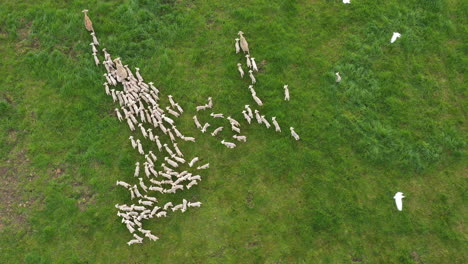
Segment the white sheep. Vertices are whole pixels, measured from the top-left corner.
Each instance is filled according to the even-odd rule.
[[[246,57],[246,64],[248,68],[252,68],[251,60],[250,59],[250,55],[248,54],[244,57]]]
[[[202,133],[204,133],[208,130],[206,129],[211,125],[209,123],[205,123],[201,130]]]
[[[142,145],[139,139],[137,139],[136,142],[137,142],[138,152],[142,155],[144,155],[144,153]]]
[[[247,110],[248,114],[250,117],[251,118],[253,118],[253,114],[251,109],[250,109],[249,105],[245,105],[245,109]]]
[[[196,157],[194,158],[188,163],[189,167],[192,167],[199,159],[200,158]]]
[[[255,116],[258,123],[259,124],[263,123],[262,122],[262,119],[258,110],[255,110]]]
[[[239,40],[241,39],[237,38],[235,40],[235,47],[236,53],[237,55],[240,51]]]
[[[397,39],[401,37],[401,34],[397,32],[393,32],[392,39],[391,37],[390,43],[394,43]]]
[[[276,117],[272,117],[272,122],[275,127],[275,131],[277,132],[281,132],[281,129],[277,121],[276,122]]]
[[[200,202],[193,202],[195,203],[188,202],[187,206],[190,207],[200,207],[202,203]]]
[[[171,109],[170,107],[166,107],[166,109],[169,113],[170,114],[176,117],[179,117],[180,115],[179,113]]]
[[[269,123],[265,117],[265,115],[261,115],[262,122],[264,123],[268,130],[268,127],[269,129],[271,125]]]
[[[216,114],[212,113],[209,115],[212,116],[214,118],[224,118],[224,115],[221,113]]]
[[[247,140],[246,136],[243,136],[233,135],[233,139],[234,138],[239,141],[244,142],[248,141]]]
[[[209,168],[209,163],[207,163],[201,166],[197,167],[197,170],[200,170]]]
[[[236,146],[237,145],[231,142],[227,142],[223,140],[220,142],[228,148],[235,148]]]
[[[135,163],[135,167],[136,165],[134,173],[134,177],[138,177],[139,176],[140,166],[139,168],[140,164],[141,163],[137,162]]]
[[[92,46],[92,53],[95,54],[98,52],[98,51],[95,46],[93,42],[92,42],[88,45]]]
[[[249,124],[251,124],[251,118],[250,117],[244,109],[242,112],[244,117]]]
[[[233,125],[231,125],[232,132],[233,131],[237,133],[240,133],[240,128],[237,127]]]
[[[240,46],[244,53],[246,53],[250,54],[248,44],[244,36],[242,35],[245,34],[241,31],[239,31],[238,34],[240,37]]]
[[[145,138],[149,137],[148,136],[148,135],[145,128],[144,128],[142,123],[140,123],[139,122],[138,127],[140,127],[140,129],[142,133],[142,134],[144,137]]]
[[[337,72],[335,73],[336,77],[336,81],[337,83],[341,82],[342,79],[339,72]]]
[[[288,85],[284,85],[284,99],[285,101],[289,101],[290,100],[290,96],[289,92]]]
[[[212,136],[216,136],[219,132],[223,130],[223,127],[222,126],[217,128],[211,133]]]
[[[244,72],[242,68],[242,64],[240,63],[238,63],[237,66],[238,66],[238,70],[240,74],[241,78],[243,78],[244,74]]]
[[[255,59],[254,57],[249,58],[251,59],[252,69],[257,72],[258,72],[258,69],[256,64]]]
[[[251,70],[249,70],[249,77],[251,78],[252,84],[255,84],[256,82],[256,80],[253,74],[253,71]]]
[[[123,181],[117,181],[116,184],[117,186],[121,186],[128,189],[129,187],[130,189],[131,185]]]
[[[117,117],[120,122],[124,119],[123,118],[121,114],[117,108],[115,108],[115,110]]]
[[[170,156],[174,155],[174,154],[170,148],[169,148],[167,144],[163,144],[164,147],[167,152]]]
[[[295,132],[293,127],[290,127],[291,135],[297,140],[301,139],[300,138],[299,135]]]
[[[97,37],[96,37],[94,32],[91,32],[90,34],[92,37],[94,45],[99,46],[99,41],[98,43]]]
[[[97,53],[92,53],[94,60],[94,61],[97,67],[100,63],[100,62],[96,54]]]
[[[198,120],[197,116],[193,116],[193,119],[195,124],[198,129],[202,129],[202,127],[199,121]]]
[[[177,103],[174,104],[175,106],[181,114],[184,112],[183,108]]]
[[[403,208],[402,199],[405,198],[405,197],[402,192],[397,192],[393,198],[395,199],[395,202],[398,210],[401,211],[402,211]]]

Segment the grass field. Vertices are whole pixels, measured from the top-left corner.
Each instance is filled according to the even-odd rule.
[[[387,1],[353,0],[349,6],[337,0],[306,1],[294,0],[209,1],[203,0],[62,1],[0,0],[0,263],[392,263],[467,263],[466,191],[467,187],[466,126],[467,2],[460,0],[427,0]],[[161,240],[129,247],[125,244],[131,237],[119,220],[113,204],[129,202],[128,193],[115,186],[115,180],[132,181],[133,165],[138,156],[128,142],[130,132],[126,124],[118,122],[112,111],[116,106],[103,90],[103,68],[94,65],[89,44],[90,38],[83,25],[83,8],[88,9],[101,45],[132,68],[139,67],[145,80],[154,81],[164,95],[172,94],[187,111],[177,122],[182,132],[197,138],[197,143],[179,143],[188,157],[198,155],[211,164],[198,187],[160,199],[179,200],[183,198],[202,201],[203,207],[149,222],[148,226]],[[256,124],[241,126],[249,141],[230,151],[210,136],[201,134],[193,125],[194,107],[213,97],[215,112],[222,112],[241,121],[243,105],[254,103],[247,89],[248,81],[239,78],[236,63],[246,63],[234,50],[234,39],[239,29],[244,32],[257,62],[265,61],[257,78],[256,92],[265,104],[260,110],[269,116],[276,116],[283,129],[281,135]],[[396,191],[405,192],[404,209],[398,213],[392,198]],[[288,83],[292,101],[284,103],[282,86]],[[292,125],[302,138],[296,143],[287,132]],[[388,42],[395,31],[403,34],[393,45]],[[338,85],[333,77],[337,70],[344,80]],[[201,120],[212,122],[208,113],[198,115]]]

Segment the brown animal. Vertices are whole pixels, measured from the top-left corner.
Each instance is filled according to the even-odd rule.
[[[84,13],[84,23],[87,30],[91,32],[95,32],[94,31],[92,23],[87,14],[88,10],[84,9],[82,12]]]

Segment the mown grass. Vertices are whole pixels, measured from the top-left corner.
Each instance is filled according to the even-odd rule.
[[[367,263],[461,263],[467,261],[464,195],[466,187],[465,120],[466,90],[464,85],[466,18],[467,5],[462,1],[355,1],[349,6],[337,1],[161,1],[73,1],[69,3],[50,1],[2,1],[0,12],[0,94],[0,166],[7,169],[18,150],[27,150],[28,168],[34,176],[30,182],[18,174],[19,187],[33,206],[17,209],[29,216],[25,223],[10,219],[0,234],[0,255],[4,263],[345,263],[360,260]],[[128,144],[129,128],[117,122],[111,110],[115,107],[102,90],[102,69],[94,66],[89,47],[90,38],[83,27],[81,11],[88,8],[102,46],[132,67],[138,66],[146,80],[154,81],[164,95],[172,94],[188,112],[178,121],[182,131],[197,138],[197,144],[180,144],[187,156],[199,155],[212,164],[198,187],[162,199],[179,200],[183,197],[203,201],[202,208],[148,223],[150,228],[162,240],[128,248],[128,233],[115,216],[114,204],[128,202],[128,194],[113,186],[116,180],[130,179],[136,154]],[[239,29],[245,32],[255,59],[266,62],[258,76],[257,94],[266,102],[261,112],[277,117],[285,133],[288,126],[294,126],[303,139],[296,143],[286,133],[278,134],[255,125],[242,127],[249,141],[233,150],[227,150],[213,138],[199,134],[190,122],[195,107],[211,95],[214,100],[214,112],[222,112],[240,120],[243,105],[253,103],[247,90],[248,81],[239,79],[234,65],[245,60],[233,53],[233,41]],[[403,213],[395,211],[392,196],[398,190],[406,194]],[[290,86],[291,102],[282,102],[282,86],[285,82]],[[391,46],[389,40],[395,30],[404,36]],[[338,85],[334,80],[335,71],[340,71],[344,80]],[[199,114],[201,120],[210,121],[208,114]]]

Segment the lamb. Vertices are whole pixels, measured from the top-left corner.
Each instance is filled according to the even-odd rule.
[[[135,163],[135,167],[136,165],[134,173],[134,177],[138,177],[139,176],[140,166],[139,168],[140,164],[141,163],[137,162]]]
[[[101,63],[100,62],[97,56],[96,57],[96,53],[92,53],[96,66],[97,66]]]
[[[336,77],[336,81],[337,83],[341,82],[342,79],[339,72],[337,72],[335,73]]]
[[[130,189],[131,185],[123,181],[117,181],[116,184],[117,186],[121,186],[128,189],[129,187]]]
[[[248,54],[244,57],[246,57],[246,64],[248,68],[252,68],[252,65],[250,59],[250,55]]]
[[[170,107],[166,107],[166,109],[169,113],[170,114],[176,117],[179,117],[180,115],[179,113],[171,109]]]
[[[288,86],[289,85],[284,85],[284,92],[285,96],[284,99],[285,101],[289,101],[290,99],[289,91]]]
[[[95,54],[98,52],[98,51],[95,46],[93,42],[92,42],[89,44],[92,48],[92,53]]]
[[[194,158],[188,163],[189,167],[192,167],[199,159],[200,158],[196,157]]]
[[[207,107],[204,105],[200,106],[196,106],[196,111],[205,110]]]
[[[179,157],[183,157],[184,156],[183,154],[178,147],[178,144],[176,143],[174,143],[173,146],[176,152]]]
[[[145,138],[149,137],[148,136],[148,135],[145,128],[144,128],[142,123],[140,123],[139,122],[138,127],[140,127],[140,129],[142,133],[142,134],[144,137]]]
[[[212,116],[214,118],[224,118],[223,114],[221,113],[216,114],[212,113],[209,115]]]
[[[258,110],[255,110],[255,116],[258,123],[259,124],[263,123],[262,122],[262,119],[260,115]]]
[[[235,39],[236,43],[235,41],[235,47],[236,53],[237,55],[240,51],[239,40],[241,39],[237,38]]]
[[[253,71],[251,70],[249,70],[249,77],[251,78],[252,84],[255,84],[256,82],[256,80],[253,74]]]
[[[175,105],[175,103],[172,97],[172,95],[168,95],[168,98],[171,105],[173,108]]]
[[[188,207],[200,207],[202,203],[200,202],[193,202],[195,203],[188,202]]]
[[[223,139],[222,141],[220,142],[228,148],[234,148],[237,146],[233,143],[224,141]]]
[[[177,103],[174,104],[175,106],[181,114],[184,112],[183,108]]]
[[[223,130],[223,127],[222,126],[217,128],[211,133],[212,136],[216,136],[219,132]]]
[[[202,129],[202,127],[199,121],[198,120],[197,116],[193,116],[193,119],[195,124],[198,129]]]
[[[202,127],[201,132],[204,133],[205,133],[207,129],[210,125],[209,123],[204,123],[206,124]]]
[[[92,37],[94,45],[99,46],[100,45],[95,35],[94,31],[91,33],[90,34]]]
[[[182,138],[184,141],[188,141],[195,142],[196,141],[194,137],[184,137]]]
[[[243,136],[233,135],[233,139],[234,138],[239,141],[244,142],[246,142],[247,139],[246,136]]]
[[[281,129],[277,121],[276,122],[276,117],[272,117],[272,122],[275,127],[275,131],[277,132],[281,132]]]
[[[237,127],[233,125],[232,124],[231,129],[237,133],[240,133],[240,129]]]
[[[164,160],[170,165],[175,168],[176,168],[180,165],[176,164],[178,163],[172,160],[167,157],[165,157]]]
[[[141,200],[138,200],[139,203],[146,206],[152,206],[153,204],[153,202],[151,201],[146,201],[139,199]]]
[[[136,141],[138,149],[138,152],[142,155],[144,155],[144,153],[141,143],[139,139],[136,140]]]
[[[300,138],[299,135],[295,132],[293,127],[290,127],[291,135],[297,140],[301,139]]]
[[[253,114],[251,109],[250,109],[249,105],[245,105],[245,109],[247,110],[248,114],[250,117],[251,118],[253,118]]]
[[[136,73],[135,73],[139,82],[143,82],[143,79],[140,73],[139,72],[140,69],[137,67],[135,67]]]
[[[265,125],[267,128],[267,129],[271,127],[269,126],[271,126],[263,114],[261,117],[262,121]]]
[[[258,72],[258,69],[256,64],[255,59],[253,56],[251,59],[252,69],[257,72]]]
[[[174,154],[170,148],[169,148],[167,144],[163,144],[164,147],[167,152],[170,156],[174,155]]]
[[[157,156],[151,151],[150,151],[147,153],[151,156],[152,160],[157,161]]]
[[[238,70],[240,74],[240,75],[242,79],[244,75],[244,71],[243,71],[241,63],[238,63],[237,66],[238,66]]]
[[[166,217],[167,216],[167,212],[165,211],[161,211],[159,212],[155,215],[159,218],[162,217]]]
[[[201,166],[197,167],[197,170],[200,170],[209,168],[209,163],[207,163]]]
[[[211,109],[213,106],[212,97],[209,97],[207,98],[208,102],[205,106],[207,108]]]
[[[234,119],[229,116],[226,118],[230,123],[231,125],[240,126],[240,123]]]
[[[120,122],[124,119],[123,118],[121,114],[117,108],[115,108],[115,110],[117,117]]]

